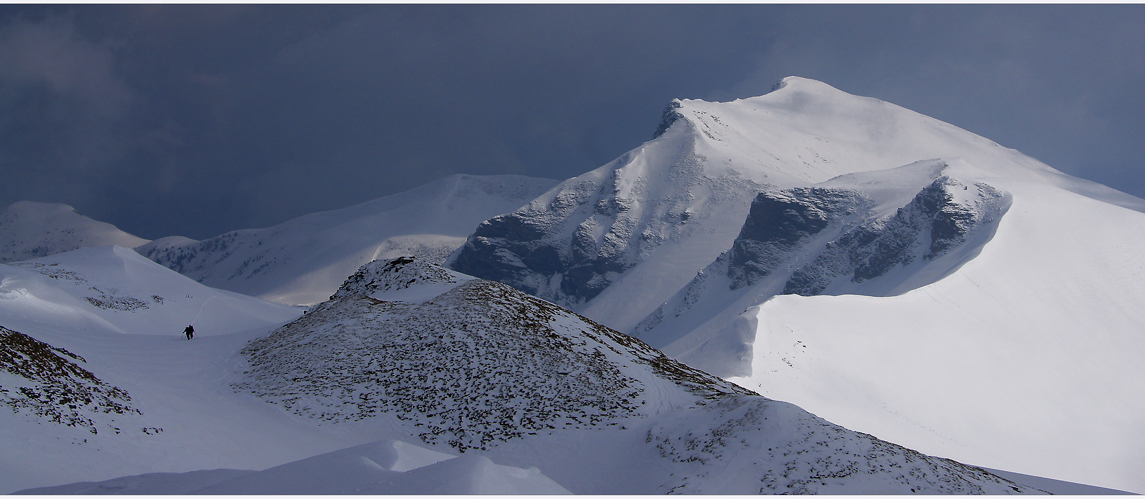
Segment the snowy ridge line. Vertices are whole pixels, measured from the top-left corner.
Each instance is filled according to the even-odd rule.
[[[233,389],[256,396],[320,427],[350,427],[384,420],[431,447],[518,460],[524,451],[542,472],[573,492],[615,491],[621,482],[599,482],[588,490],[578,481],[566,482],[568,471],[586,465],[560,460],[606,455],[621,461],[637,476],[649,476],[648,466],[661,471],[628,486],[641,491],[715,493],[827,492],[857,486],[874,490],[1014,493],[1035,491],[971,467],[926,456],[838,427],[791,405],[766,399],[751,391],[674,361],[644,343],[500,283],[476,279],[462,280],[449,271],[408,258],[371,262],[348,280],[338,294],[294,322],[248,344],[241,352],[247,362],[243,379]],[[565,438],[576,438],[583,447],[598,439],[627,442],[623,453],[604,450],[547,456],[537,452]],[[375,297],[404,286],[401,292],[423,288],[438,293],[434,297],[412,301],[387,301]],[[711,471],[733,465],[742,478],[730,483],[716,478]],[[654,462],[624,456],[633,453],[658,456]]]
[[[0,213],[0,264],[54,255],[84,247],[115,245],[131,248],[145,244],[148,240],[127,233],[108,223],[96,221],[81,214],[72,207],[64,204],[21,201],[10,205]]]
[[[216,335],[281,323],[299,316],[300,310],[227,291],[208,288],[149,260],[131,249],[115,246],[78,249],[45,257],[0,266],[0,296],[9,296],[12,300],[0,300],[0,310],[20,311],[20,321],[61,322],[64,317],[85,318],[121,334],[177,335],[189,324],[193,324],[199,335]]]
[[[971,133],[883,101],[846,94],[818,81],[789,77],[768,95],[720,103],[677,99],[666,110],[653,139],[593,171],[568,180],[514,212],[485,220],[446,264],[460,272],[500,282],[568,308],[622,331],[630,331],[734,243],[754,198],[760,193],[811,186],[844,176],[883,171],[942,158],[990,168],[989,174],[1064,184],[1059,173],[1037,161]]]

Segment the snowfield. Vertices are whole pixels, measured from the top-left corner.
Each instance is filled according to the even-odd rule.
[[[1145,215],[1052,187],[1016,182],[1006,186],[1015,199],[993,237],[974,258],[943,280],[893,296],[778,296],[765,302],[747,318],[759,324],[752,337],[751,374],[730,379],[768,396],[791,401],[830,420],[932,453],[996,468],[1134,491],[1145,491],[1145,452],[1144,441],[1145,387],[1145,336],[1141,335],[1145,315],[1145,259],[1139,250],[1145,242]]]

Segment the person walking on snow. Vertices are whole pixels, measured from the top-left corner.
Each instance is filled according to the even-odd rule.
[[[194,328],[190,325],[189,325],[185,328],[184,332],[187,338],[187,340],[191,340],[193,338],[194,332]]]

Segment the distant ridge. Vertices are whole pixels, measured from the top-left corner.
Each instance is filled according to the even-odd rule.
[[[234,231],[201,241],[178,237],[162,238],[137,248],[138,252],[159,263],[212,287],[234,291],[289,305],[310,305],[323,301],[335,291],[344,279],[364,264],[374,259],[410,255],[439,263],[464,242],[464,238],[484,219],[514,210],[556,184],[555,180],[509,175],[489,176],[453,175],[410,190],[341,209],[310,214],[267,228]]]
[[[21,201],[8,206],[0,214],[0,263],[11,262],[52,255],[84,247],[115,245],[131,248],[144,244],[150,241],[124,232],[110,224],[94,220],[80,214],[72,207],[64,204]]]

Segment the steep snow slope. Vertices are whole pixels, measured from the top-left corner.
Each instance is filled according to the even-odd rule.
[[[70,206],[62,204],[21,201],[8,206],[0,215],[0,263],[16,261],[52,255],[84,247],[115,245],[131,248],[141,245],[149,241],[124,232],[110,224],[93,220],[80,214]]]
[[[1145,316],[1136,304],[1145,302],[1145,256],[1134,252],[1145,240],[1144,201],[1034,165],[1009,152],[989,157],[970,152],[957,159],[926,160],[890,170],[847,174],[806,187],[770,190],[757,196],[738,236],[723,253],[634,328],[633,334],[677,359],[772,396],[798,404],[839,423],[932,453],[992,467],[1133,491],[1145,491],[1138,469],[1145,463],[1145,421],[1131,416],[1145,408],[1137,393],[1145,382],[1145,367],[1135,360],[1145,351]]]
[[[745,344],[750,345],[750,370],[731,380],[773,397],[792,401],[836,422],[923,450],[986,466],[1137,492],[1145,492],[1145,421],[1139,416],[1145,413],[1145,335],[1141,334],[1145,319],[1145,259],[1139,250],[1145,243],[1145,215],[1040,183],[997,179],[991,182],[1012,194],[1012,204],[979,254],[940,281],[893,296],[778,296],[743,314]]]
[[[809,492],[1026,492],[1032,490],[954,462],[930,457],[830,424],[787,403],[772,401],[672,361],[642,343],[504,285],[470,278],[411,258],[367,264],[332,298],[296,321],[250,343],[242,352],[250,364],[234,386],[332,431],[404,432],[435,448],[485,456],[512,466],[533,466],[569,490],[579,493],[705,492],[710,493]]]
[[[1035,160],[960,129],[878,100],[848,95],[818,82],[788,77],[769,95],[726,103],[678,101],[669,108],[655,138],[608,165],[564,183],[518,211],[484,222],[450,260],[454,269],[498,281],[569,306],[602,323],[628,331],[677,358],[768,395],[802,404],[834,421],[939,454],[993,467],[1144,492],[1139,472],[1145,451],[1139,392],[1145,369],[1132,361],[1145,351],[1139,303],[1145,302],[1140,275],[1145,259],[1131,249],[1141,247],[1145,201],[1059,172]]]
[[[678,99],[668,108],[655,138],[600,168],[567,181],[513,213],[496,217],[481,224],[449,262],[450,267],[481,278],[494,279],[567,307],[624,332],[630,330],[727,249],[739,233],[753,199],[760,191],[811,185],[844,174],[888,169],[935,158],[961,159],[980,168],[1020,178],[1042,178],[1065,187],[1141,208],[1141,201],[1091,183],[1076,183],[1040,162],[958,128],[880,100],[849,95],[817,81],[791,77],[784,80],[768,95],[722,103]]]
[[[142,254],[206,285],[238,292],[289,305],[309,305],[324,301],[351,274],[363,264],[374,259],[411,255],[436,261],[443,261],[482,220],[518,208],[554,185],[557,181],[509,175],[499,176],[454,175],[411,190],[342,209],[311,214],[269,228],[234,231],[201,242],[179,237],[163,238],[136,249]]]
[[[878,296],[898,294],[933,282],[945,276],[974,256],[993,234],[998,221],[1009,206],[1011,196],[987,183],[991,175],[960,160],[949,162],[929,160],[889,170],[842,176],[809,188],[802,187],[759,193],[740,233],[730,248],[635,328],[634,335],[693,366],[721,376],[750,374],[755,322],[743,312],[778,294],[862,294]]]

